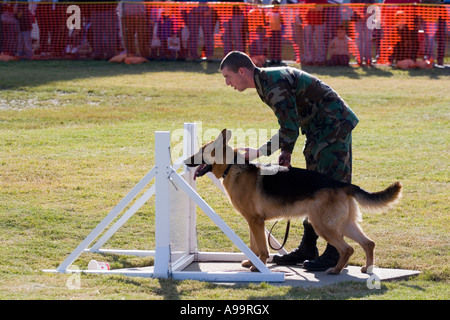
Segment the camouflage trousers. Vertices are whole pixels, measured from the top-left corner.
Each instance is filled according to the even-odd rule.
[[[352,169],[352,137],[351,132],[332,143],[314,141],[314,139],[307,138],[303,152],[306,160],[306,168],[309,170],[318,172],[336,180],[344,182],[351,183]]]

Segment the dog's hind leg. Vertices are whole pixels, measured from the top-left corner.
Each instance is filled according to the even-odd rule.
[[[351,246],[344,241],[344,235],[342,231],[343,224],[347,222],[349,218],[349,209],[345,200],[341,197],[342,194],[337,193],[335,194],[328,194],[328,197],[321,198],[321,206],[316,207],[316,211],[312,211],[309,215],[309,219],[317,234],[337,249],[340,257],[335,267],[327,270],[326,273],[331,274],[339,274],[346,266],[354,250]]]
[[[355,241],[364,249],[366,256],[366,265],[361,268],[361,272],[366,273],[369,267],[373,265],[374,261],[374,251],[375,243],[364,234],[360,227],[357,223],[352,221],[347,224],[344,228],[344,235],[349,238]]]
[[[352,247],[343,240],[343,235],[338,232],[334,229],[328,228],[326,229],[324,228],[320,230],[317,228],[315,228],[317,233],[323,238],[330,244],[336,248],[339,253],[340,257],[337,264],[334,268],[331,268],[326,271],[327,274],[340,274],[343,268],[345,268],[350,258],[354,251]]]
[[[354,249],[343,240],[336,243],[330,242],[338,251],[340,255],[340,258],[337,264],[334,268],[331,268],[326,271],[327,274],[340,274],[342,270],[346,267],[350,258],[354,251]]]

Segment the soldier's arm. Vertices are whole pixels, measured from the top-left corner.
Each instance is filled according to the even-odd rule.
[[[259,148],[260,152],[265,155],[268,156],[279,149],[292,153],[297,139],[299,135],[299,117],[297,109],[295,96],[292,95],[291,91],[283,85],[284,86],[279,85],[271,89],[267,95],[269,105],[272,109],[277,117],[280,128],[277,134],[272,137],[267,143]]]

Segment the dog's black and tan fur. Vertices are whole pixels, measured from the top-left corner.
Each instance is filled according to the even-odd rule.
[[[269,256],[268,244],[265,237],[265,220],[281,218],[307,217],[317,233],[338,250],[340,258],[336,266],[326,271],[331,274],[339,274],[347,264],[354,249],[343,240],[345,236],[355,241],[362,246],[366,255],[366,265],[360,270],[365,273],[369,267],[373,265],[375,243],[365,235],[357,223],[362,219],[357,202],[363,209],[380,210],[388,208],[400,198],[402,186],[398,181],[385,190],[374,193],[369,193],[354,185],[330,179],[322,174],[298,168],[261,165],[245,162],[242,155],[236,150],[227,145],[232,133],[228,130],[224,129],[216,140],[204,145],[197,154],[186,160],[185,164],[190,167],[198,167],[194,176],[200,177],[210,171],[218,178],[223,178],[222,182],[235,209],[243,215],[250,227],[250,247],[265,264]],[[243,261],[242,265],[256,271],[258,270],[248,261]],[[273,169],[274,175],[263,171]],[[231,159],[225,159],[225,155],[231,155]]]

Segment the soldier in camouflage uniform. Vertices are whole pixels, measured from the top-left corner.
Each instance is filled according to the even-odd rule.
[[[307,137],[303,152],[306,160],[307,169],[322,173],[334,179],[346,182],[351,182],[352,157],[351,148],[351,133],[359,120],[350,108],[337,93],[324,83],[315,77],[303,71],[290,67],[268,68],[257,68],[245,53],[235,51],[228,54],[222,61],[220,68],[227,84],[239,91],[243,91],[248,88],[255,88],[261,98],[274,112],[278,120],[280,127],[278,134],[258,149],[246,148],[246,158],[251,161],[262,155],[268,156],[275,151],[273,146],[279,146],[281,153],[279,159],[279,165],[289,166],[293,150],[300,132]],[[305,219],[303,223],[305,229],[302,241],[297,249],[286,255],[274,257],[274,262],[285,265],[302,263],[307,270],[325,270],[335,265],[339,258],[339,254],[335,248],[329,244],[323,254],[319,258],[316,243],[318,238],[309,222]],[[273,143],[274,139],[278,139],[278,144]]]

